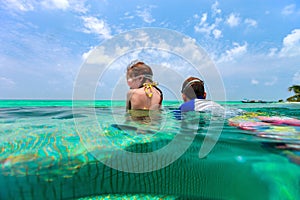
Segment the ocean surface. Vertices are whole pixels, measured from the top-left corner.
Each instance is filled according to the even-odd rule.
[[[164,101],[162,112],[149,112],[146,117],[141,117],[139,112],[134,118],[125,113],[125,101],[80,101],[74,102],[67,100],[0,100],[0,200],[23,199],[239,199],[273,199],[300,199],[300,123],[300,103],[260,103],[218,102],[226,108],[224,113],[191,113],[181,116],[176,111],[181,102],[173,101]]]

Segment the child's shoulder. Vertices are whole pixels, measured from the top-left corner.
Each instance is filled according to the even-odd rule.
[[[195,101],[194,99],[189,101],[188,101],[182,104],[179,109],[183,112],[192,111],[196,110],[195,109]]]

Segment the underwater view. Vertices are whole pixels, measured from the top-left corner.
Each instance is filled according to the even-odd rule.
[[[82,102],[75,104],[71,101],[13,100],[0,100],[0,184],[1,188],[0,199],[255,199],[300,199],[300,103],[258,103],[220,102],[226,109],[224,116],[215,116],[205,113],[194,113],[179,119],[175,111],[181,102],[173,101],[164,101],[162,112],[153,114],[148,121],[127,120],[124,101],[110,101]],[[201,156],[199,152],[206,147],[207,153]]]

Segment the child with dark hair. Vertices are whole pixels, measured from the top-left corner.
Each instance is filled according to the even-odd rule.
[[[201,79],[194,77],[189,77],[183,82],[182,89],[181,91],[184,102],[179,108],[181,112],[194,111],[210,111],[213,109],[224,109],[223,107],[215,102],[208,100],[206,100],[206,93],[204,87],[204,83]]]

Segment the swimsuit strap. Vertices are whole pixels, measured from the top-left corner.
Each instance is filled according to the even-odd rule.
[[[163,99],[163,92],[156,86],[152,86],[155,88],[160,92],[161,99],[159,103],[161,106]]]
[[[152,87],[156,87],[158,84],[155,82],[151,82],[153,83],[144,83],[143,86],[144,90],[146,94],[149,98],[152,98],[153,94],[152,91]]]
[[[153,87],[159,91],[160,93],[161,98],[159,103],[161,106],[163,99],[163,92],[157,87],[158,83],[157,82],[154,82],[150,83],[145,83],[141,86],[138,88],[142,88],[143,87],[147,96],[150,98],[153,96],[152,90],[152,86]],[[129,99],[128,106],[128,110],[131,110],[131,102]]]

